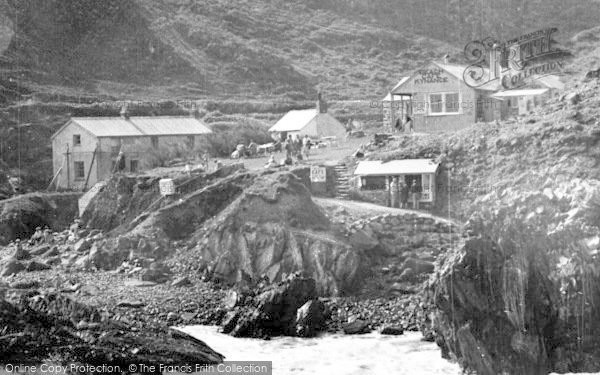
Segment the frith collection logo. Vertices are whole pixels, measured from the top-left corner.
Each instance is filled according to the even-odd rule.
[[[511,89],[524,86],[540,76],[560,73],[565,65],[568,58],[572,56],[571,53],[559,47],[553,36],[558,30],[557,28],[549,28],[533,32],[505,42],[500,42],[491,38],[469,42],[466,46],[464,52],[467,59],[471,64],[463,71],[463,77],[467,85],[474,88],[481,87],[499,79],[504,89]]]

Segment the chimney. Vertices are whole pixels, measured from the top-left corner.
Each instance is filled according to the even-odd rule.
[[[199,111],[196,105],[196,104],[193,103],[189,112],[190,116],[190,117],[198,119],[200,117],[199,115]]]
[[[443,59],[444,64],[448,64],[449,62],[450,55],[448,54],[446,54]]]
[[[322,96],[320,92],[319,91],[317,98],[317,107],[318,113],[327,113],[327,104],[322,98]]]
[[[127,104],[124,104],[121,109],[120,114],[120,116],[124,119],[129,119],[130,115]]]

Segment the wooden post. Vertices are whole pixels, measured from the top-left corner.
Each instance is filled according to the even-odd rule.
[[[85,183],[83,189],[83,191],[85,191],[87,187],[89,180],[90,175],[95,159],[98,146],[97,144],[96,146],[93,153],[92,158],[89,169],[87,174]]]
[[[67,189],[70,189],[70,168],[69,149],[69,145],[67,144],[66,156],[67,172]]]

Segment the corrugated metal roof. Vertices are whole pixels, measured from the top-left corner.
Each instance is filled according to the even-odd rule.
[[[180,135],[199,135],[211,133],[210,129],[203,124],[200,120],[190,117],[178,116],[158,116],[154,117],[131,117],[127,119],[120,117],[75,117],[70,120],[82,127],[97,137],[157,136]]]
[[[547,89],[532,89],[512,90],[508,90],[499,92],[491,95],[493,97],[505,97],[526,96],[539,95],[544,93],[548,91],[549,89],[545,88]]]
[[[432,159],[404,159],[400,160],[394,160],[386,162],[378,161],[363,161],[359,162],[355,171],[353,175],[370,176],[396,175],[398,174],[412,174],[435,173],[439,167],[439,163],[435,163]]]
[[[317,114],[317,109],[307,109],[305,110],[294,110],[290,111],[283,116],[279,121],[268,130],[272,132],[293,131],[298,131],[305,127]]]
[[[71,120],[89,132],[98,137],[114,137],[137,136],[142,136],[143,134],[130,122],[120,117],[73,117]]]
[[[152,136],[169,135],[201,135],[211,133],[211,130],[205,126],[202,122],[195,118],[191,117],[155,116],[157,117],[132,117],[129,119],[143,134]]]

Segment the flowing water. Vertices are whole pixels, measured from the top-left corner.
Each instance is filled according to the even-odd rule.
[[[273,361],[273,375],[304,374],[347,375],[393,374],[398,375],[439,374],[457,375],[461,373],[459,366],[441,358],[441,352],[435,343],[422,342],[420,333],[408,332],[400,336],[388,336],[375,333],[360,335],[328,334],[316,338],[306,339],[291,337],[277,337],[268,341],[257,339],[241,339],[219,333],[216,326],[186,326],[179,329],[194,336],[225,356],[227,361]]]

